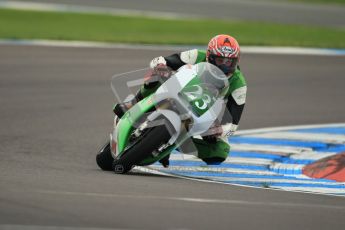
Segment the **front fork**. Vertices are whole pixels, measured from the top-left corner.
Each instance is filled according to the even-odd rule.
[[[136,129],[134,131],[130,136],[139,137],[142,133],[142,131],[150,125],[148,124],[154,122],[158,119],[162,118],[168,121],[169,125],[168,125],[171,130],[172,137],[169,142],[162,145],[156,151],[152,153],[152,159],[145,162],[149,162],[154,160],[153,159],[159,160],[168,154],[166,153],[171,151],[175,145],[176,146],[180,144],[182,140],[184,135],[180,136],[182,130],[182,134],[183,133],[190,128],[188,128],[191,122],[190,120],[181,121],[180,116],[174,111],[169,109],[171,105],[168,101],[155,106],[156,110],[149,115],[144,123],[143,123]],[[119,146],[117,142],[118,139],[117,135],[119,127],[119,118],[115,115],[114,120],[113,132],[110,135],[110,147],[113,158],[116,159],[119,154]]]
[[[117,126],[119,119],[115,114],[113,126],[113,131],[114,132],[110,133],[110,147],[111,153],[114,159],[117,157],[118,153],[117,136]]]

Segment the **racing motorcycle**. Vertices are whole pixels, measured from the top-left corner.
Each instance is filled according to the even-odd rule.
[[[108,171],[112,170],[118,174],[128,173],[135,166],[146,166],[154,163],[168,156],[172,150],[177,149],[181,150],[186,140],[193,136],[204,136],[225,110],[224,99],[229,86],[227,78],[219,68],[207,62],[203,62],[195,65],[185,65],[171,75],[155,92],[138,102],[127,111],[120,119],[115,115],[113,132],[110,135],[110,139],[99,152],[96,157],[96,162],[101,169]],[[144,73],[147,69],[135,73],[137,74]],[[115,88],[115,81],[112,80],[112,88]]]

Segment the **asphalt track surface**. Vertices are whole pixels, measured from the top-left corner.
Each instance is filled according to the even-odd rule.
[[[41,229],[34,226],[58,226],[66,228],[179,229],[342,229],[345,223],[345,198],[339,197],[259,189],[209,183],[145,174],[116,175],[111,172],[104,172],[97,168],[95,157],[97,151],[108,136],[112,126],[112,112],[113,98],[109,84],[110,78],[113,74],[147,66],[151,58],[168,52],[138,50],[82,48],[61,48],[30,46],[10,46],[0,45],[0,187],[0,228],[5,229],[6,225],[14,225],[13,229]],[[240,127],[242,129],[289,125],[344,122],[345,109],[344,104],[345,94],[344,57],[243,54],[241,63],[249,85],[248,100]]]
[[[202,17],[227,19],[238,20],[244,20],[281,23],[310,25],[319,26],[344,27],[345,23],[345,7],[337,5],[322,5],[314,4],[292,3],[286,0],[196,0],[144,0],[90,0],[21,0],[21,2],[30,2],[53,3],[94,7],[100,7],[106,9],[124,9],[144,11],[168,12],[170,13]]]

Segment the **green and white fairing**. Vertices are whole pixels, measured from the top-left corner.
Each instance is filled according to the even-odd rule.
[[[147,165],[159,160],[170,153],[174,148],[178,148],[187,138],[205,133],[217,119],[221,117],[225,108],[224,98],[229,89],[228,78],[215,66],[207,62],[203,62],[195,65],[186,65],[182,67],[166,81],[152,94],[137,103],[117,122],[111,135],[111,143],[117,147],[112,149],[113,157],[119,159],[125,151],[132,133],[145,127],[152,127],[156,123],[164,122],[168,128],[171,135],[170,140],[162,147],[163,151],[153,154],[148,157],[138,165]],[[171,106],[162,106],[162,104],[168,104]]]

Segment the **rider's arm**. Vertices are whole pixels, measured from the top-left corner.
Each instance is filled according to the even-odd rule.
[[[174,54],[166,57],[163,58],[166,60],[166,65],[170,67],[171,68],[176,71],[178,69],[184,65],[187,64],[181,60],[180,54]]]
[[[164,57],[162,56],[154,58],[150,63],[150,67],[153,68],[160,64],[166,65],[175,70],[179,69],[182,66],[186,64],[190,64],[192,65],[201,62],[206,61],[206,55],[205,51],[196,49],[194,49],[190,50],[184,51],[180,53],[176,53],[169,56]]]
[[[141,98],[140,100],[148,96],[153,93],[158,89],[161,84],[159,81],[155,81],[155,82],[146,83],[146,82],[143,84],[137,94]]]
[[[238,105],[232,96],[231,95],[228,99],[226,106],[226,109],[222,118],[221,123],[222,130],[221,132],[221,136],[225,136],[227,137],[231,136],[236,132],[244,107],[245,104]]]
[[[175,71],[181,67],[186,64],[193,64],[204,61],[206,60],[206,56],[204,51],[195,49],[190,50],[184,51],[180,53],[176,53],[165,57],[161,56],[154,58],[150,63],[150,68],[153,69],[157,67],[158,66],[167,66],[171,68],[171,69]],[[161,84],[162,80],[167,80],[165,79],[152,79],[149,75],[145,80],[144,84],[141,87],[139,93],[142,98],[144,98],[156,91]]]
[[[131,101],[115,104],[113,108],[113,112],[119,117],[122,117],[125,112],[133,105],[144,98],[155,92],[159,87],[170,75],[164,76],[166,72],[165,73],[164,67],[169,67],[174,70],[176,70],[182,66],[187,64],[181,60],[189,61],[185,57],[188,53],[192,56],[198,53],[197,49],[196,52],[192,50],[193,51],[186,51],[179,54],[175,54],[165,57],[160,56],[155,58],[150,62],[151,72],[148,72],[144,79],[144,84],[140,87],[135,96]],[[158,72],[157,71],[158,68]]]
[[[223,131],[222,136],[231,136],[237,129],[237,127],[241,118],[245,103],[246,99],[246,93],[247,89],[246,82],[242,73],[238,69],[234,74],[230,80],[230,86],[227,99],[226,110],[223,115],[221,123]]]
[[[222,124],[231,123],[235,125],[238,125],[241,118],[242,114],[245,104],[238,105],[235,101],[231,95],[228,99],[226,106],[227,109],[229,114],[225,114],[222,121]]]

